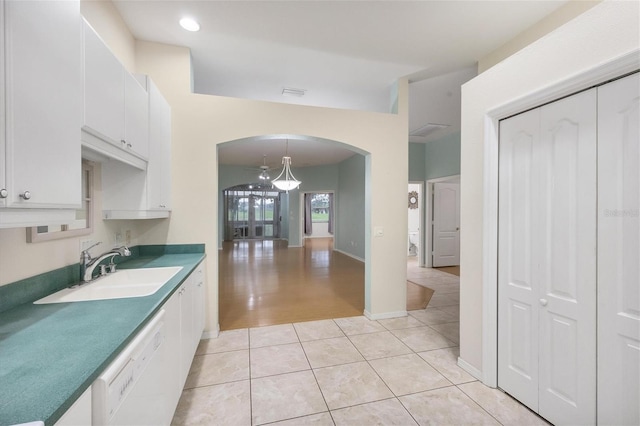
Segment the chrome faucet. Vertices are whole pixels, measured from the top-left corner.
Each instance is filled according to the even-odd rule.
[[[128,247],[124,246],[112,249],[94,258],[92,258],[89,252],[90,249],[102,243],[97,241],[97,243],[89,247],[81,252],[80,261],[80,279],[84,282],[90,282],[93,278],[93,273],[98,264],[100,267],[100,276],[106,275],[108,267],[110,273],[116,271],[116,265],[113,261],[114,256],[130,256],[131,253]],[[109,265],[101,265],[100,264],[101,262],[110,257],[111,261]]]

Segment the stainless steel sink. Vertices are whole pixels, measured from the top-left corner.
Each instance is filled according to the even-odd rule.
[[[99,300],[139,297],[152,295],[182,269],[182,267],[161,267],[159,268],[149,268],[120,270],[91,282],[62,290],[34,302],[36,304],[44,304]]]

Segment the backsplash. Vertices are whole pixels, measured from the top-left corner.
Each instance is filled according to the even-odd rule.
[[[69,286],[79,281],[80,265],[77,263],[17,281],[0,287],[0,313],[22,304],[32,302]],[[124,258],[116,255],[115,263],[120,263],[142,257],[159,256],[166,254],[205,253],[205,244],[177,244],[175,245],[147,245],[130,247],[131,256]]]

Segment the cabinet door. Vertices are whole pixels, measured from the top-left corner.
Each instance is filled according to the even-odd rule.
[[[0,186],[0,208],[5,207],[8,194],[5,177],[6,152],[5,143],[5,102],[0,102]],[[5,99],[5,31],[0,30],[0,99]],[[4,14],[5,4],[5,0],[0,0],[0,22],[4,28],[5,24],[5,18]]]
[[[193,273],[194,279],[194,336],[194,351],[196,350],[199,344],[205,325],[206,294],[205,293],[205,265],[203,261]]]
[[[171,110],[169,105],[153,82],[149,78],[149,158],[147,171],[148,209],[153,210],[171,210]]]
[[[55,426],[67,426],[86,425],[90,425],[92,421],[92,398],[91,387],[89,387],[74,403],[55,424]]]
[[[193,345],[194,325],[193,296],[194,296],[192,274],[183,284],[180,290],[181,321],[180,325],[181,333],[181,338],[180,349],[181,353],[180,364],[181,386],[184,386],[194,355]]]
[[[6,186],[8,193],[7,206],[24,208],[33,207],[47,207],[74,208],[80,206],[81,163],[80,142],[80,131],[82,111],[81,92],[81,21],[78,1],[50,2],[25,2],[11,1],[5,3],[5,49],[6,113],[9,118],[6,122]],[[19,194],[26,194],[22,199]]]
[[[124,81],[125,71],[118,60],[90,26],[83,21],[84,37],[84,128],[89,132],[120,147],[124,138],[124,116],[125,94]]]
[[[181,395],[184,381],[181,375],[180,361],[181,353],[180,332],[181,334],[181,321],[180,302],[181,304],[180,289],[170,297],[163,307],[165,311],[165,340],[167,348],[167,355],[165,359],[166,364],[164,370],[166,376],[166,383],[168,383],[172,391],[170,395],[170,406],[167,407],[170,413],[174,413]]]
[[[125,71],[124,74],[124,89],[125,98],[124,109],[125,113],[124,120],[125,127],[124,136],[127,148],[142,157],[147,158],[149,147],[148,135],[149,131],[149,102],[147,90],[136,80],[134,76]]]

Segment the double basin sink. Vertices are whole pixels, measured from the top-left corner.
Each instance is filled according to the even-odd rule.
[[[129,269],[119,270],[90,282],[64,289],[34,302],[36,304],[45,304],[114,299],[149,296],[155,293],[167,282],[183,268],[181,267],[160,267],[156,268]]]

